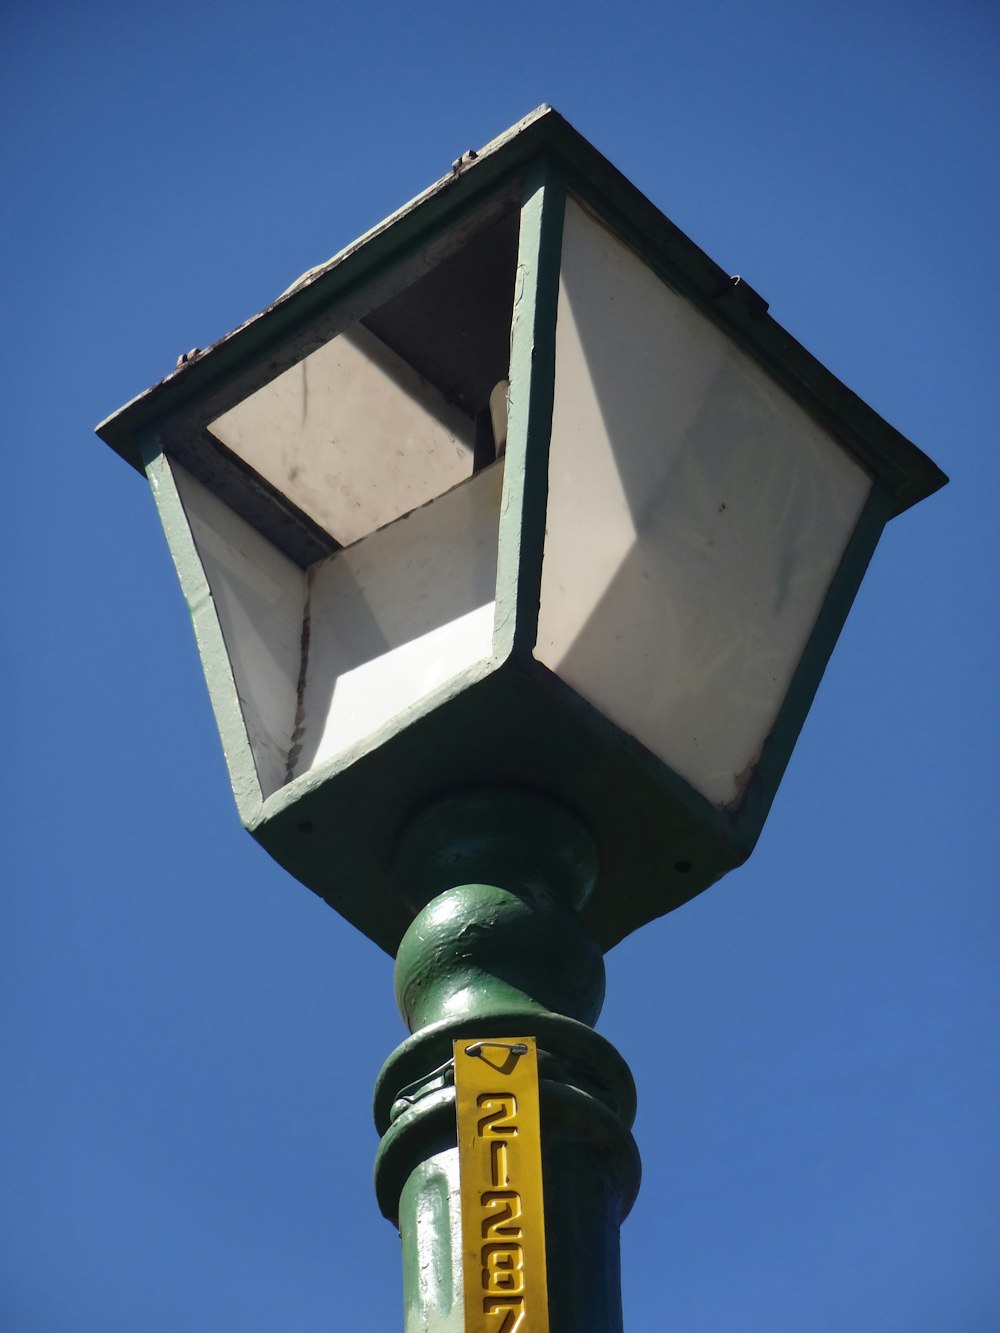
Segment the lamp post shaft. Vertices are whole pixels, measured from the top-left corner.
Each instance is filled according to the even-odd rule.
[[[412,1035],[386,1062],[376,1088],[375,1115],[382,1138],[376,1165],[376,1192],[382,1212],[399,1227],[402,1242],[406,1333],[442,1333],[465,1328],[452,1041],[525,1035],[535,1037],[538,1049],[549,1332],[554,1333],[616,1333],[622,1326],[618,1231],[639,1187],[639,1159],[630,1129],[635,1109],[634,1083],[622,1058],[593,1028],[604,995],[603,956],[574,911],[591,887],[596,861],[588,835],[569,814],[541,797],[515,792],[487,792],[443,803],[416,820],[404,837],[397,866],[421,906],[396,956],[396,994]]]

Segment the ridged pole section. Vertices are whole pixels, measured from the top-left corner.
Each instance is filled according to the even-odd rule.
[[[629,1068],[611,1045],[593,1030],[604,996],[603,956],[577,914],[597,878],[597,859],[592,840],[574,816],[545,797],[521,791],[483,791],[441,802],[416,818],[403,835],[396,862],[400,886],[419,910],[398,951],[395,975],[396,998],[412,1035],[387,1060],[376,1085],[374,1112],[381,1139],[374,1176],[380,1209],[401,1231],[406,1333],[462,1333],[464,1322],[458,1169],[452,1044],[455,1039],[532,1036],[538,1045],[549,1333],[619,1333],[622,1328],[619,1231],[638,1190],[641,1167],[631,1131],[636,1092]]]

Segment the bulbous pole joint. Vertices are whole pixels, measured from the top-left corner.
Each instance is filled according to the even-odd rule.
[[[521,790],[486,790],[454,798],[430,807],[405,829],[395,861],[400,887],[418,911],[398,950],[395,975],[396,998],[412,1035],[390,1056],[378,1078],[373,1109],[381,1141],[376,1163],[376,1195],[383,1214],[398,1225],[403,1244],[406,1333],[428,1333],[463,1328],[454,1080],[453,1040],[533,1035],[538,1044],[550,1333],[621,1329],[619,1228],[637,1193],[641,1166],[630,1130],[635,1112],[635,1088],[629,1069],[615,1049],[592,1029],[605,995],[602,953],[576,914],[597,879],[597,854],[589,834],[570,812],[543,796]]]

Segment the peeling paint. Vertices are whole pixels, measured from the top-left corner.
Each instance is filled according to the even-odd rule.
[[[722,807],[723,811],[731,817],[737,817],[745,801],[748,790],[758,770],[761,756],[759,749],[753,756],[742,771],[733,775],[733,782],[735,790],[733,798]]]

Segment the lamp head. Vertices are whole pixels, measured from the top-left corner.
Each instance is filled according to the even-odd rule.
[[[192,616],[240,813],[247,828],[285,867],[391,953],[413,915],[392,874],[393,850],[412,816],[439,799],[478,788],[531,788],[565,805],[592,831],[601,873],[582,912],[603,948],[706,888],[751,853],[841,626],[886,521],[946,481],[932,462],[834,378],[771,319],[756,292],[724,273],[550,108],[541,108],[328,263],[312,270],[257,317],[178,369],[98,427],[103,438],[149,477]]]

